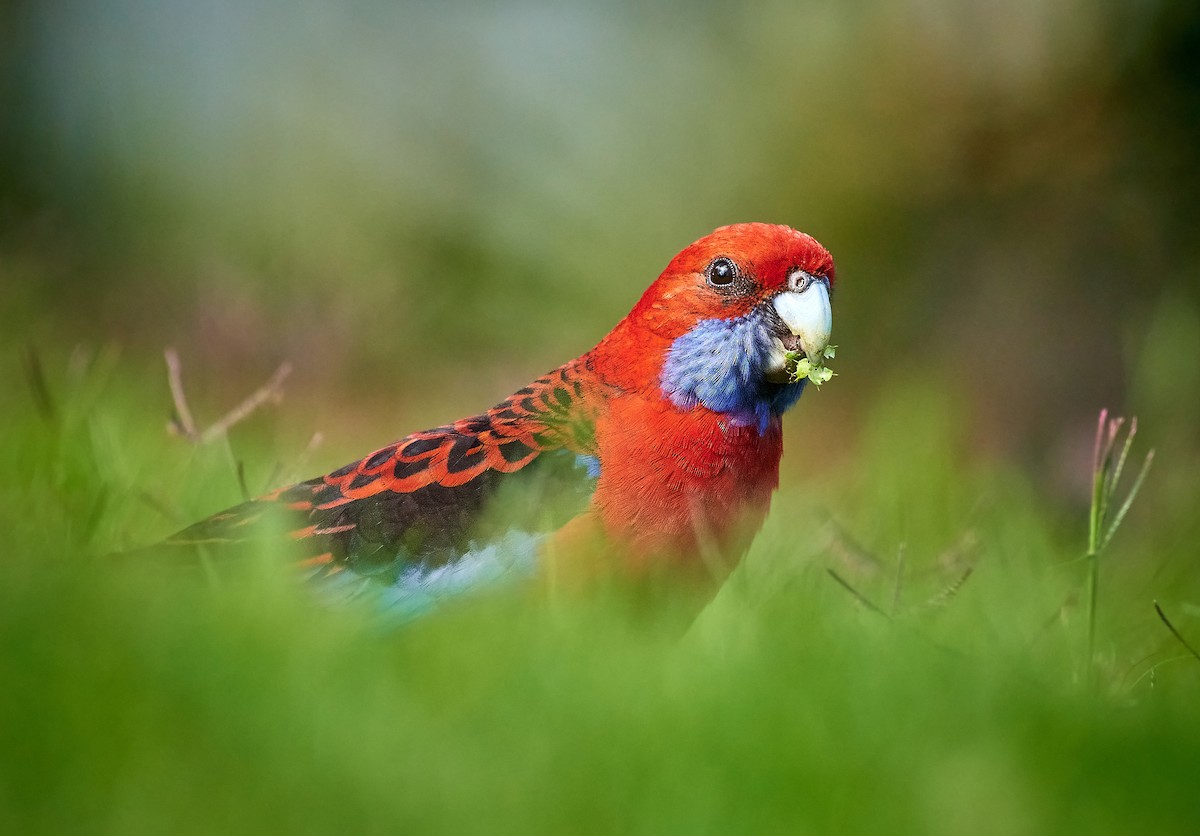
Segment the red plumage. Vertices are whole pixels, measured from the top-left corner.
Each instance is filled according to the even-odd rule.
[[[782,439],[780,416],[773,416],[763,434],[744,426],[731,426],[726,416],[701,404],[682,410],[665,398],[659,384],[668,347],[701,320],[741,318],[786,285],[788,274],[797,269],[835,281],[832,257],[815,239],[782,225],[740,224],[719,229],[680,252],[644,294],[631,312],[592,352],[600,377],[631,395],[611,401],[596,425],[604,466],[593,507],[606,532],[624,542],[635,557],[656,554],[686,558],[711,545],[732,559],[740,555],[766,516],[772,492],[777,488]],[[721,255],[737,260],[742,272],[756,280],[752,291],[731,297],[713,293],[704,281],[705,266]]]
[[[556,562],[568,564],[586,537],[593,553],[620,565],[698,564],[712,554],[732,566],[765,518],[777,480],[782,446],[781,413],[796,400],[803,385],[780,375],[782,351],[823,349],[828,337],[828,295],[835,277],[831,255],[812,238],[782,225],[740,224],[719,229],[681,251],[623,319],[594,349],[525,387],[485,413],[404,438],[330,474],[268,494],[182,531],[171,542],[212,543],[245,539],[259,518],[284,516],[295,539],[306,546],[307,563],[326,576],[347,568],[400,584],[414,566],[426,572],[486,551],[489,544],[513,543],[512,532],[528,533],[538,553],[553,552]]]

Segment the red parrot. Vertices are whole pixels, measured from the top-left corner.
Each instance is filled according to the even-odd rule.
[[[750,223],[722,227],[677,254],[623,320],[591,350],[534,381],[483,413],[405,437],[329,474],[285,487],[192,525],[166,541],[171,544],[218,544],[250,540],[267,522],[289,531],[314,579],[350,595],[371,588],[405,615],[425,611],[445,597],[506,577],[562,572],[585,575],[599,564],[640,572],[667,566],[669,572],[733,567],[768,513],[782,451],[781,415],[799,399],[806,381],[792,381],[788,357],[799,351],[818,364],[829,341],[834,264],[829,252],[813,238],[786,226]]]

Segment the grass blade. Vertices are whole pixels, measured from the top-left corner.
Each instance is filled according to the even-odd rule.
[[[1169,619],[1157,601],[1154,601],[1154,607],[1160,619],[1174,636],[1191,654],[1195,658],[1200,662],[1200,653],[1190,645]]]
[[[1142,467],[1128,494],[1108,528],[1100,545],[1100,551],[1106,547],[1120,525],[1138,493],[1154,459],[1154,453],[1152,449],[1147,455]]]

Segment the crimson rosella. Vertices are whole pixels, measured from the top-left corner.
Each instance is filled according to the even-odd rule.
[[[600,564],[640,572],[651,569],[709,574],[715,562],[726,569],[738,562],[768,512],[782,453],[781,415],[799,399],[806,381],[793,379],[793,360],[802,354],[819,364],[829,340],[834,263],[816,239],[786,226],[749,223],[723,227],[680,251],[623,320],[592,349],[519,390],[482,414],[413,434],[323,476],[274,491],[196,524],[171,537],[168,543],[216,544],[246,540],[266,522],[289,531],[313,577],[345,590],[376,589],[390,605],[410,614],[424,610],[448,596],[500,578],[551,572],[586,574]]]

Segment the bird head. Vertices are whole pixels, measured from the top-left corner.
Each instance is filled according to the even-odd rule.
[[[803,352],[813,363],[820,363],[830,338],[832,324],[830,298],[835,278],[832,256],[814,238],[784,225],[749,223],[722,227],[687,247],[672,260],[630,314],[631,325],[669,343],[659,371],[660,388],[679,408],[701,405],[764,428],[771,414],[777,415],[794,403],[805,384],[791,381],[786,365],[788,352]]]

